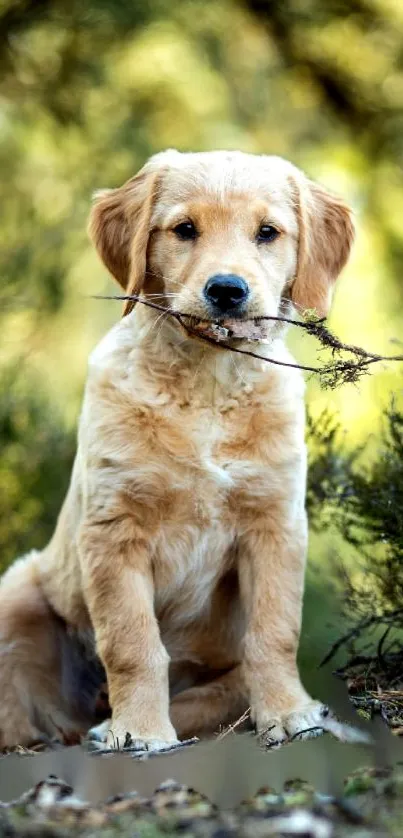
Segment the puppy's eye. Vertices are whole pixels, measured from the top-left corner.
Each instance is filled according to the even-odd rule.
[[[185,222],[180,222],[177,226],[173,228],[173,231],[177,237],[183,240],[192,240],[196,238],[198,234],[195,225],[190,220]]]
[[[279,230],[272,225],[267,224],[263,224],[260,228],[257,235],[257,241],[262,243],[267,242],[271,242],[275,240],[280,234]]]

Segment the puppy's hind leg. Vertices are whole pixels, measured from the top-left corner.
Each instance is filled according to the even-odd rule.
[[[202,685],[191,687],[175,695],[170,705],[170,716],[180,739],[217,733],[221,728],[235,723],[246,713],[248,705],[246,693],[241,676],[240,667],[236,665],[232,669]]]
[[[92,720],[80,718],[80,713],[75,711],[66,677],[66,650],[77,670],[77,655],[69,653],[72,643],[68,640],[65,625],[51,608],[40,587],[37,565],[39,554],[34,552],[14,563],[2,578],[0,585],[0,749],[29,744],[38,739],[62,736],[68,739],[74,733],[83,733]]]

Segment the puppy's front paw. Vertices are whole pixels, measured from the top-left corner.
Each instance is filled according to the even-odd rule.
[[[300,706],[284,714],[277,715],[273,714],[273,717],[265,720],[258,720],[257,725],[258,734],[261,741],[268,747],[272,747],[293,739],[306,739],[315,737],[321,735],[324,730],[324,721],[329,715],[329,708],[318,701],[311,701],[308,703]]]
[[[179,744],[175,731],[172,725],[166,725],[164,729],[154,735],[145,735],[142,733],[128,729],[129,726],[123,723],[109,719],[90,730],[88,735],[91,740],[96,743],[115,750],[121,750],[125,748],[131,748],[129,750],[155,752],[164,750]]]
[[[135,732],[124,731],[120,728],[112,727],[108,733],[106,741],[106,746],[116,750],[129,749],[132,751],[146,752],[153,753],[163,751],[179,745],[179,741],[175,735],[171,737],[162,738],[155,736],[145,736]]]
[[[87,736],[90,741],[96,745],[101,746],[105,744],[107,740],[108,732],[110,730],[112,723],[111,719],[107,719],[101,723],[91,728],[88,732]]]

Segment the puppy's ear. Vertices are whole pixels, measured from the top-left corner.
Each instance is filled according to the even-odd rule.
[[[96,193],[95,202],[90,215],[88,230],[89,235],[105,265],[127,294],[138,294],[143,286],[146,272],[147,249],[151,226],[151,217],[162,175],[161,170],[152,170],[146,165],[138,174],[121,187]],[[134,301],[127,301],[123,314],[129,313],[135,305]]]
[[[294,181],[296,202],[299,224],[299,237],[297,271],[296,276],[291,288],[291,299],[298,311],[314,310],[319,317],[326,317],[329,311],[334,283],[348,259],[354,237],[354,228],[350,209],[338,198],[330,193],[324,188],[302,176]]]

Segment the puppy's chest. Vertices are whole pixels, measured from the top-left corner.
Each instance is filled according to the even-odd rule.
[[[224,413],[202,408],[171,419],[172,434],[166,433],[155,448],[155,455],[159,453],[169,475],[167,482],[171,499],[177,499],[185,519],[198,522],[205,527],[210,522],[221,521],[228,527],[235,505],[237,517],[241,512],[242,502],[267,494],[275,481],[276,466],[275,462],[279,436],[277,428],[270,429],[270,418],[263,409],[229,411]],[[174,439],[175,443],[173,447],[169,441]]]
[[[161,478],[156,489],[155,508],[159,510],[159,523],[152,538],[156,589],[156,605],[158,613],[164,613],[174,605],[175,619],[202,612],[220,578],[235,562],[234,545],[237,537],[250,522],[251,509],[254,515],[260,503],[265,510],[276,482],[274,465],[270,460],[270,444],[276,444],[276,435],[268,435],[268,416],[262,412],[234,411],[223,413],[202,408],[182,415],[180,422],[177,417],[166,416],[167,423],[172,422],[172,433],[167,432],[159,438],[151,456],[159,465]]]

